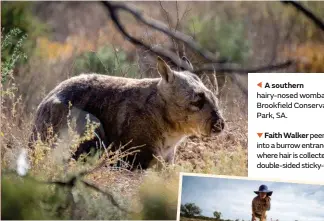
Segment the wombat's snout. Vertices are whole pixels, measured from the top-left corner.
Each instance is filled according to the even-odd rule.
[[[220,114],[214,111],[212,113],[212,129],[211,127],[212,133],[219,133],[223,130],[225,126],[225,122],[223,118],[220,115]]]

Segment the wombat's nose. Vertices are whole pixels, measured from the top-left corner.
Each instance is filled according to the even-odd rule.
[[[219,118],[212,126],[212,132],[216,132],[217,133],[221,132],[224,128],[225,127],[225,123],[223,119],[221,118]]]
[[[212,114],[213,118],[212,125],[212,132],[218,133],[222,131],[223,130],[225,126],[225,122],[223,118],[217,113],[213,111]]]

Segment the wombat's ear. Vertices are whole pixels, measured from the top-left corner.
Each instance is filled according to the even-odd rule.
[[[182,59],[184,61],[190,66],[193,71],[193,65],[192,64],[186,56],[183,56]]]
[[[167,82],[169,83],[173,81],[174,75],[171,69],[161,57],[157,57],[157,69],[159,73],[162,78],[163,79]]]

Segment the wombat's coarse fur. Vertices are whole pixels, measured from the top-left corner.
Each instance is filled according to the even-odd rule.
[[[140,152],[127,158],[128,162],[134,166],[139,166],[144,169],[148,168],[157,156],[168,162],[173,162],[176,146],[186,137],[192,135],[209,136],[214,133],[216,134],[222,131],[224,127],[224,121],[219,111],[217,98],[204,85],[198,76],[187,71],[178,72],[171,69],[162,59],[158,57],[157,68],[161,78],[149,79],[134,79],[95,74],[83,74],[69,79],[62,82],[46,96],[37,109],[33,137],[34,139],[38,133],[42,141],[46,139],[48,126],[52,126],[54,132],[60,136],[67,123],[67,118],[70,103],[74,109],[74,114],[78,114],[77,126],[84,127],[85,123],[85,113],[89,113],[92,119],[100,123],[100,128],[96,131],[101,140],[108,146],[112,143],[115,149],[129,142],[129,147],[139,146]],[[89,148],[89,141],[84,144],[81,144],[77,154]]]

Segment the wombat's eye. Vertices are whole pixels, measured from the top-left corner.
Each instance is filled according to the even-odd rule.
[[[203,108],[205,101],[205,97],[204,93],[199,93],[197,96],[197,100],[189,103],[193,106],[194,106],[200,110]]]

